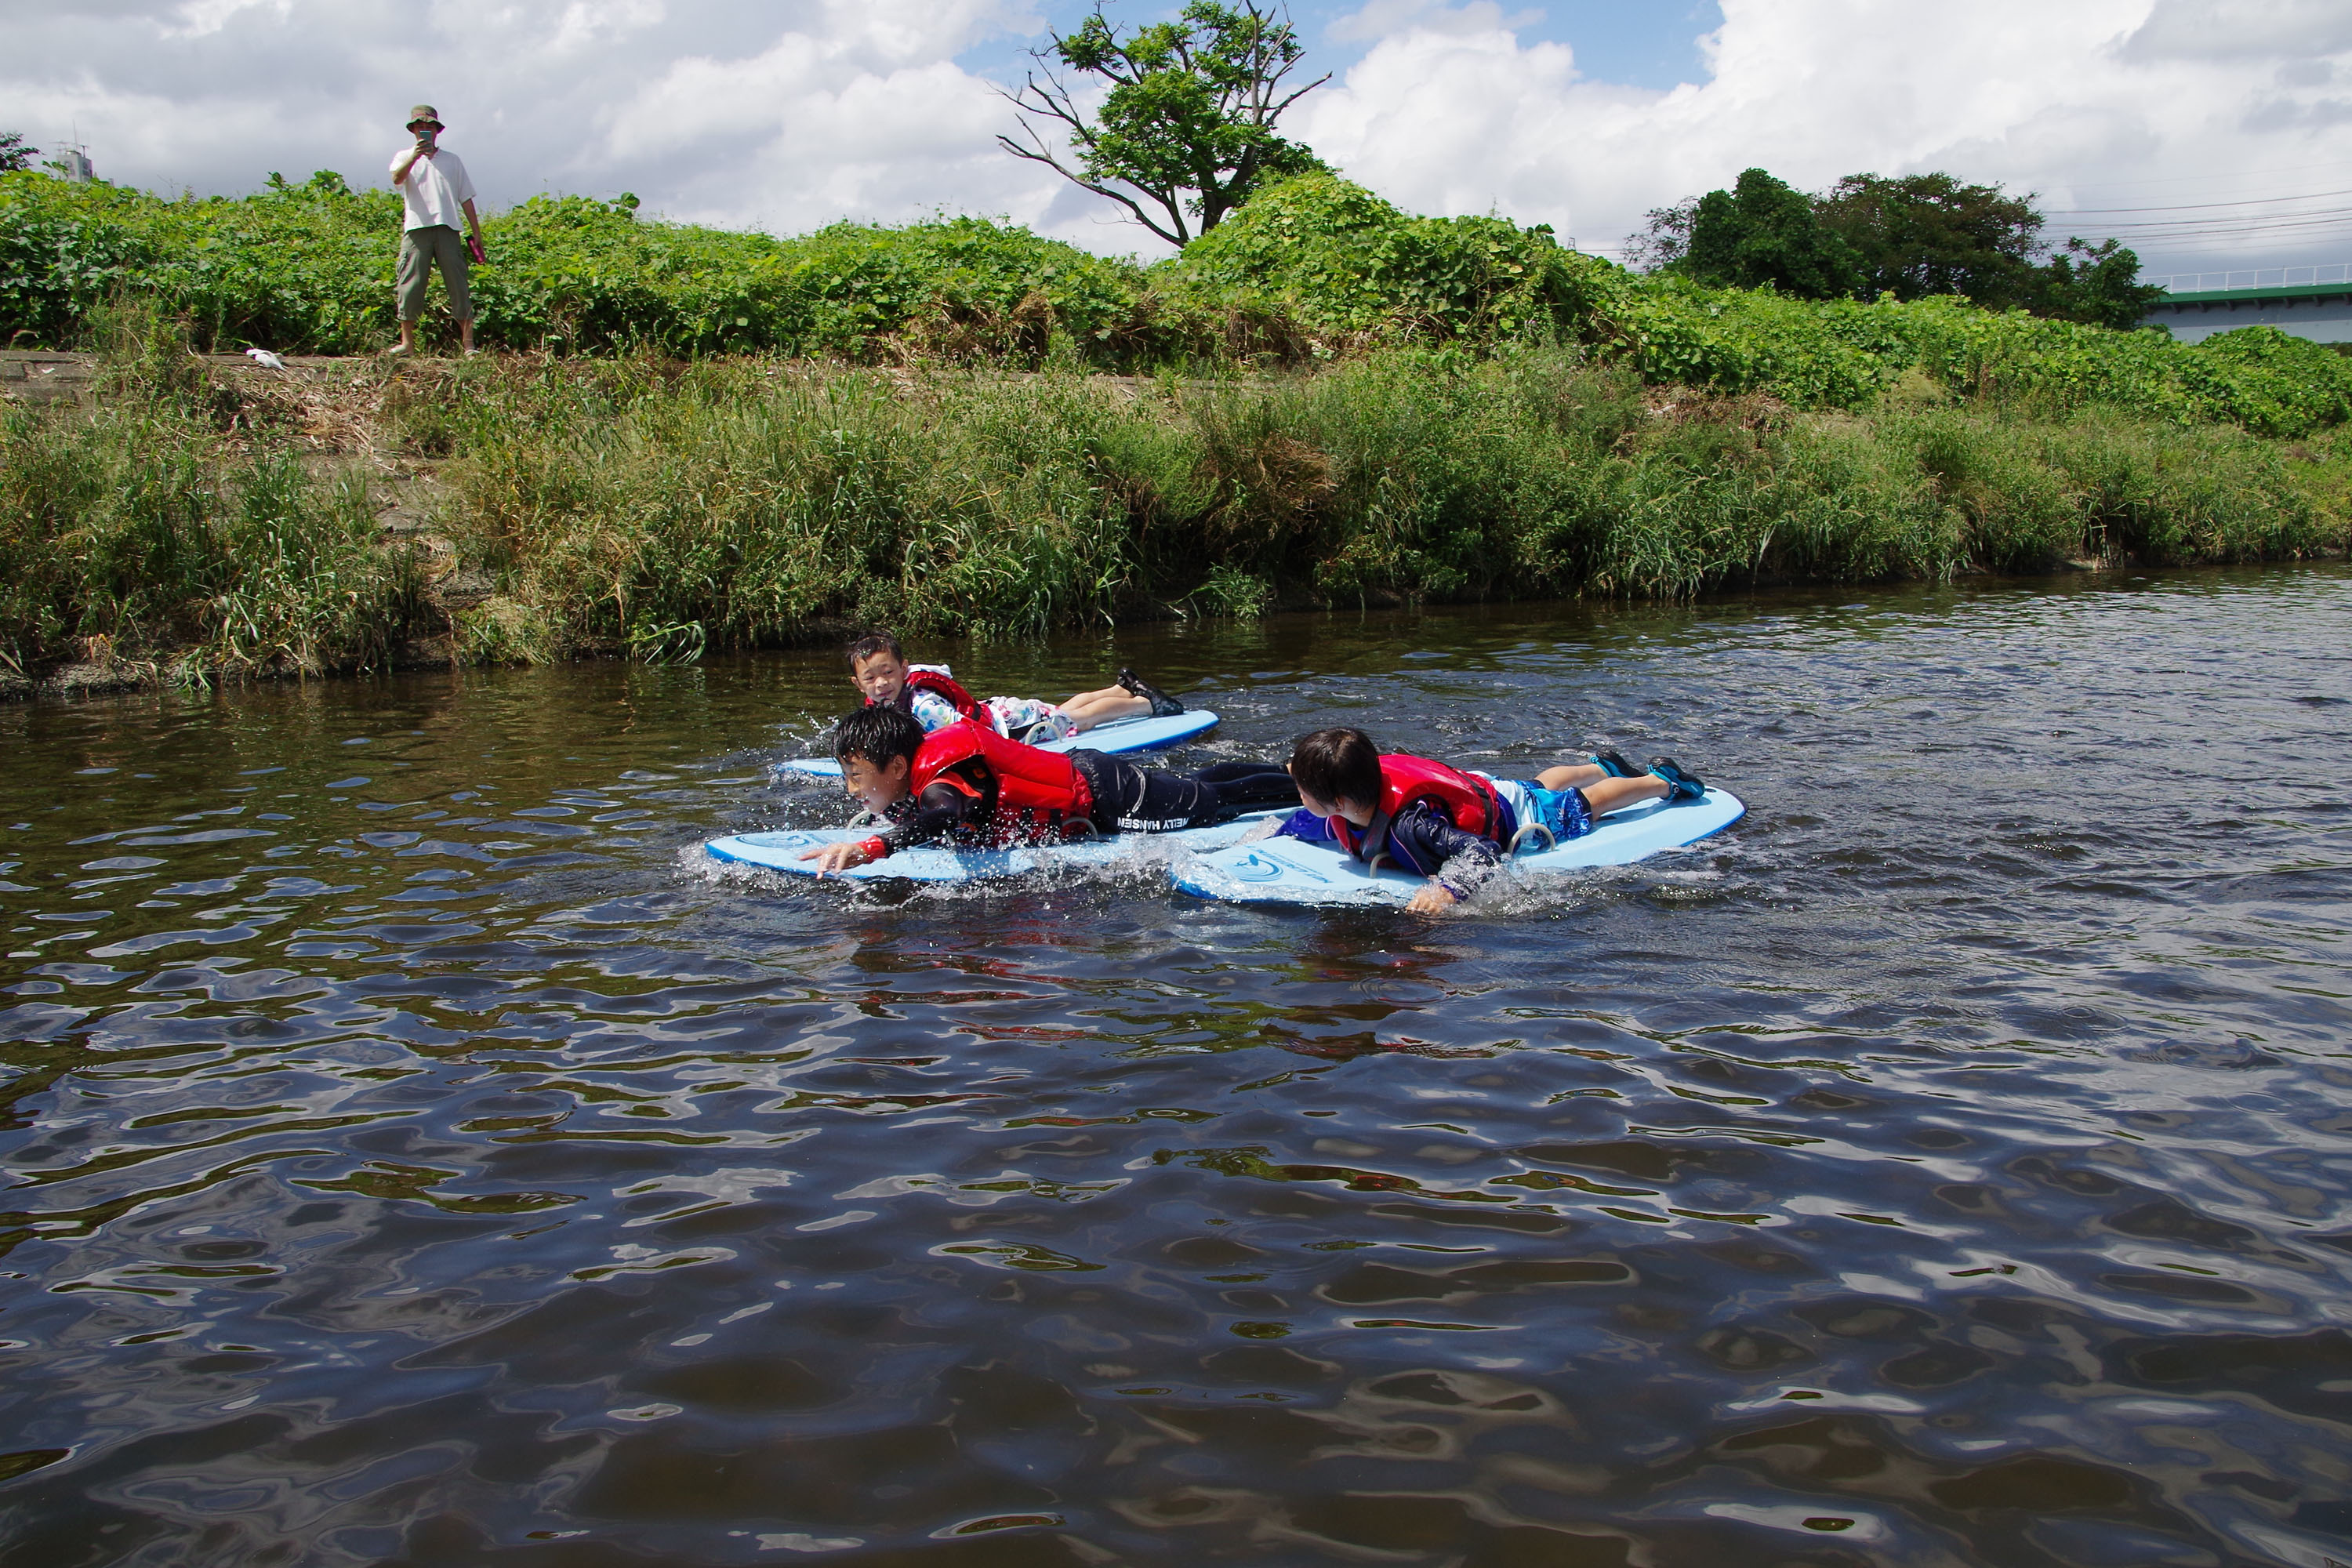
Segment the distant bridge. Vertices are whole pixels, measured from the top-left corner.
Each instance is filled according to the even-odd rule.
[[[2191,342],[2246,325],[2271,325],[2293,335],[2326,343],[2352,342],[2352,263],[2326,266],[2149,277],[2140,280],[2168,290],[2142,318],[2142,326],[2165,325],[2178,341]]]

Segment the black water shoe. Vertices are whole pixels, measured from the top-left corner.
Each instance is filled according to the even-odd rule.
[[[1669,784],[1668,801],[1696,800],[1703,796],[1706,787],[1703,780],[1683,769],[1675,760],[1669,757],[1653,758],[1647,773]]]
[[[1130,668],[1123,668],[1117,672],[1116,683],[1130,693],[1146,700],[1150,704],[1150,716],[1156,718],[1180,715],[1187,711],[1183,704],[1139,677]]]
[[[1592,753],[1594,762],[1609,777],[1643,777],[1647,771],[1637,767],[1621,753],[1612,750],[1601,750]]]

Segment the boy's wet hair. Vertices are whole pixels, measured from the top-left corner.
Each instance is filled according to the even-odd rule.
[[[873,632],[848,645],[845,652],[853,671],[861,663],[879,654],[887,653],[902,664],[907,660],[898,638],[887,632]]]
[[[1362,731],[1344,726],[1316,731],[1296,742],[1288,767],[1296,784],[1323,804],[1335,804],[1343,799],[1357,806],[1377,805],[1384,790],[1379,752],[1372,740]]]
[[[909,714],[895,707],[866,705],[845,715],[834,726],[833,754],[845,764],[853,757],[861,758],[877,768],[886,768],[890,758],[904,757],[911,763],[925,736],[920,724]]]

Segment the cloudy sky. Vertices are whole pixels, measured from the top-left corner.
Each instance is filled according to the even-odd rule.
[[[1287,128],[1348,174],[1412,210],[1448,214],[1495,211],[1609,251],[1658,207],[1760,165],[1807,189],[1864,169],[1891,174],[1937,169],[2040,195],[2057,234],[2123,235],[2152,272],[2352,260],[2352,0],[1557,0],[1512,9],[1487,0],[1293,0],[1312,66],[1337,74],[1296,110]],[[492,206],[542,192],[638,193],[650,213],[794,233],[845,216],[896,222],[941,210],[1009,216],[1101,251],[1153,253],[1150,239],[1097,201],[994,148],[1013,116],[994,88],[1019,79],[1029,49],[1088,9],[1080,0],[421,0],[404,5],[301,0],[0,0],[0,126],[47,148],[79,137],[106,178],[166,191],[247,192],[273,170],[381,179],[411,101],[434,101]],[[1148,20],[1175,10],[1166,0],[1118,0],[1114,19]]]

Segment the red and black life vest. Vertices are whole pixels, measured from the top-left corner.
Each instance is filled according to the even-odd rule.
[[[900,710],[912,712],[912,693],[919,689],[930,691],[944,698],[953,705],[961,718],[973,720],[979,713],[982,704],[944,669],[913,667],[894,702]]]
[[[1094,799],[1085,778],[1066,755],[1046,752],[1001,736],[984,723],[963,720],[927,734],[916,754],[910,777],[911,795],[919,797],[932,783],[945,783],[980,802],[980,822],[967,826],[962,837],[991,843],[1028,842],[1063,837],[1071,823],[1090,820]]]
[[[1435,805],[1457,827],[1498,843],[1507,836],[1507,809],[1487,780],[1433,760],[1405,754],[1384,754],[1380,758],[1382,793],[1372,823],[1360,830],[1336,811],[1328,821],[1333,837],[1350,855],[1368,860],[1386,847],[1388,824],[1408,805],[1423,801]]]

